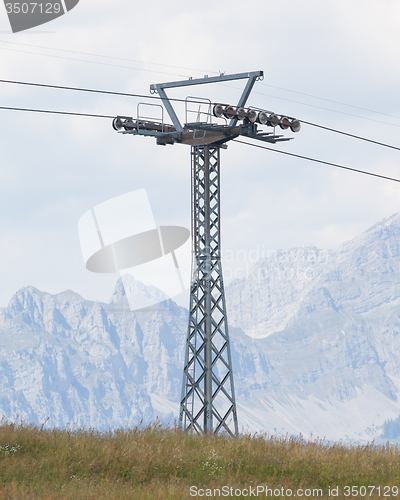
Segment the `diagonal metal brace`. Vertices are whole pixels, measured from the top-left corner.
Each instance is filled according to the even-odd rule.
[[[255,72],[240,73],[228,75],[223,74],[215,77],[206,77],[198,79],[191,79],[173,82],[169,82],[150,85],[150,92],[159,94],[177,132],[181,133],[183,132],[183,128],[167,95],[164,89],[189,86],[212,83],[218,83],[235,80],[248,79],[246,86],[239,101],[238,107],[243,107],[254,85],[255,81],[263,77],[263,71],[257,71]],[[232,119],[230,125],[236,124],[237,120]]]

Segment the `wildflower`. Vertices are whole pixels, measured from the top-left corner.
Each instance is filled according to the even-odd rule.
[[[4,443],[4,444],[0,446],[0,453],[2,453],[7,456],[9,456],[13,454],[18,452],[20,450],[20,446],[18,444],[10,445],[10,443]]]

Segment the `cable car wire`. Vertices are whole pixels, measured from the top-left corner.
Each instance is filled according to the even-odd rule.
[[[243,144],[261,149],[269,150],[278,153],[298,158],[339,168],[371,176],[380,178],[391,181],[400,183],[400,179],[390,177],[379,174],[358,169],[326,161],[313,158],[306,156],[293,153],[276,149],[269,147],[256,144],[236,139],[233,139],[233,142],[235,142]]]
[[[3,50],[15,52],[20,52],[29,54],[36,55],[51,57],[65,60],[76,61],[93,64],[96,64],[104,66],[109,66],[113,67],[139,71],[143,71],[172,76],[177,76],[176,73],[171,73],[154,69],[154,70],[139,68],[128,66],[124,66],[117,64],[113,64],[105,62],[95,61],[84,59],[79,59],[71,57],[63,56],[52,54],[46,54],[17,49],[5,47],[0,47],[0,50]],[[180,74],[179,76],[186,78],[189,76]]]
[[[173,65],[167,64],[144,61],[128,58],[98,54],[87,52],[77,51],[57,48],[45,46],[0,40],[0,44],[10,44],[20,46],[24,46],[32,48],[37,48],[59,52],[76,54],[106,59],[123,61],[164,67],[188,71],[196,71],[206,73],[210,73],[219,74],[215,71],[204,70]],[[51,54],[35,53],[31,53],[34,54],[41,55],[51,57],[57,57]],[[143,68],[137,68],[138,71],[143,71],[148,72],[151,71]],[[175,73],[164,73],[176,76],[182,76]],[[70,59],[73,60],[87,62],[79,59]],[[90,61],[96,64],[98,61]],[[124,66],[116,66],[118,67],[127,68]],[[18,52],[26,52],[21,50]]]
[[[136,97],[148,99],[162,99],[157,95],[149,95],[112,91],[92,89],[78,87],[74,87],[58,85],[36,83],[10,80],[0,79],[0,83],[4,83],[20,85],[39,87],[56,89],[63,90],[67,90],[101,94],[121,96],[128,97]],[[170,101],[187,102],[186,99],[173,98],[169,98]],[[190,101],[196,103],[204,104],[204,101],[194,101]]]
[[[101,54],[63,49],[45,46],[0,40],[0,44],[9,44],[37,48],[59,52],[76,54],[112,60],[117,60],[170,68],[189,71],[196,71],[208,74],[220,74],[220,72],[195,68],[191,68],[167,64],[143,61],[115,56],[109,56]],[[296,94],[315,99],[333,103],[339,105],[386,116],[393,118],[400,119],[400,117],[395,115],[362,107],[310,94],[289,89],[274,85],[268,84],[260,81],[259,85]],[[381,123],[393,126],[400,126],[386,122],[374,120],[364,117],[347,113],[340,111],[291,100],[283,97],[273,96],[260,92],[252,91],[254,93],[307,106],[356,117]],[[37,55],[41,55],[51,57],[58,57],[52,54],[36,53],[20,50],[17,52],[25,52]],[[90,62],[96,64],[105,64],[95,61],[89,61],[72,58],[65,58],[67,59],[82,62]],[[129,68],[139,71],[150,72],[154,71],[143,68]],[[185,76],[174,73],[163,73],[178,76]],[[112,65],[116,67],[127,68],[124,66]],[[7,50],[6,48],[0,46],[0,49]]]
[[[388,180],[395,182],[400,182],[400,179],[393,178],[386,176],[350,167],[341,165],[335,163],[317,159],[280,150],[269,147],[251,143],[242,140],[234,139],[233,142],[241,143],[242,144],[276,152],[286,155],[335,167],[355,172]],[[110,115],[105,115],[85,113],[50,110],[45,110],[29,108],[12,107],[0,106],[0,109],[7,110],[31,112],[62,115],[79,116],[111,119],[115,117]]]
[[[112,91],[65,86],[28,82],[10,80],[0,79],[0,83],[5,83],[18,85],[22,85],[63,90],[67,90],[92,93],[130,97],[136,97],[148,99],[162,99],[157,95],[147,95],[132,93],[128,93]],[[384,147],[400,151],[400,147],[395,146],[385,143],[342,131],[304,120],[299,119],[300,122],[311,126],[360,140],[378,145]],[[170,101],[181,102],[187,102],[187,99],[169,98]],[[203,103],[204,105],[204,101],[198,101],[198,103]],[[192,103],[197,103],[194,99]]]
[[[400,151],[400,147],[395,146],[370,139],[360,136],[335,129],[303,120],[299,119],[300,122],[308,125],[326,130],[339,134],[354,138],[375,144]]]
[[[396,127],[400,128],[400,124],[392,123],[386,121],[378,120],[375,118],[370,118],[343,111],[337,110],[303,102],[283,97],[280,97],[275,95],[267,94],[264,92],[253,90],[251,94],[256,94],[262,96],[285,101],[313,108],[340,114],[357,118],[364,120]],[[218,84],[225,87],[240,90],[239,87],[222,83]],[[370,110],[368,110],[375,113],[384,115],[399,119],[397,116]],[[352,105],[342,104],[345,106],[350,106]],[[266,84],[260,83],[261,86]],[[315,97],[317,99],[319,98]]]
[[[50,114],[66,115],[91,117],[102,118],[112,119],[116,116],[106,115],[92,114],[86,113],[72,112],[52,110],[45,110],[28,108],[12,107],[0,106],[0,109],[6,110],[19,111],[32,112]]]
[[[365,111],[393,118],[400,119],[400,117],[395,115],[390,114],[362,107],[345,103],[331,99],[329,99],[302,92],[292,90],[260,82],[260,85],[296,94],[332,103]],[[330,110],[329,111],[339,112],[340,111]],[[300,103],[301,104],[309,105],[310,104]],[[321,109],[326,109],[325,107]],[[381,123],[386,123],[385,121]],[[283,99],[285,98],[280,98]],[[351,115],[354,116],[356,115]]]

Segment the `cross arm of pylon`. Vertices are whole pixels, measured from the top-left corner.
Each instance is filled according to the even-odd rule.
[[[153,120],[138,112],[145,106],[157,109],[157,105],[147,103],[139,103],[137,117],[117,116],[113,121],[113,128],[119,133],[155,137],[157,144],[162,145],[179,143],[193,146],[214,145],[224,145],[229,141],[241,136],[247,137],[265,142],[274,143],[290,140],[292,137],[285,137],[281,134],[276,134],[276,126],[285,131],[289,129],[293,132],[298,132],[301,124],[298,120],[257,108],[245,107],[250,93],[256,81],[263,78],[263,71],[252,72],[227,75],[222,74],[216,77],[208,77],[150,85],[150,91],[159,95],[172,123],[168,124],[164,122],[164,116],[163,112]],[[203,98],[185,98],[185,118],[183,125],[166,93],[166,89],[222,82],[247,79],[245,87],[237,104],[233,105],[219,104]],[[273,131],[263,131],[260,126],[272,127]]]

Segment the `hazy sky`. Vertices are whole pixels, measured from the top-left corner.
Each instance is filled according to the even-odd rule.
[[[400,146],[400,29],[400,3],[393,0],[319,0],[274,2],[267,0],[224,0],[196,2],[179,1],[83,0],[66,15],[39,27],[16,35],[11,32],[4,7],[0,6],[0,79],[16,80],[148,94],[150,84],[216,74],[263,70],[266,78],[255,86],[248,104],[391,144]],[[29,284],[54,294],[69,288],[92,300],[109,300],[117,276],[91,273],[84,268],[78,236],[78,219],[93,206],[123,193],[146,188],[157,224],[179,224],[189,227],[190,209],[190,147],[181,145],[158,147],[153,139],[116,134],[107,119],[47,115],[0,110],[0,205],[0,269],[1,277],[0,306],[4,306],[18,289]],[[240,254],[240,258],[281,248],[314,245],[323,248],[334,248],[365,230],[380,219],[400,211],[400,184],[381,180],[233,143],[222,154],[222,243],[225,257]],[[274,146],[278,149],[400,178],[400,152],[304,125],[293,141]],[[28,107],[116,115],[134,115],[141,99],[26,87],[0,83],[0,106]],[[190,88],[190,95],[235,103],[241,91],[242,82]],[[185,98],[189,93],[185,88],[169,95]]]

